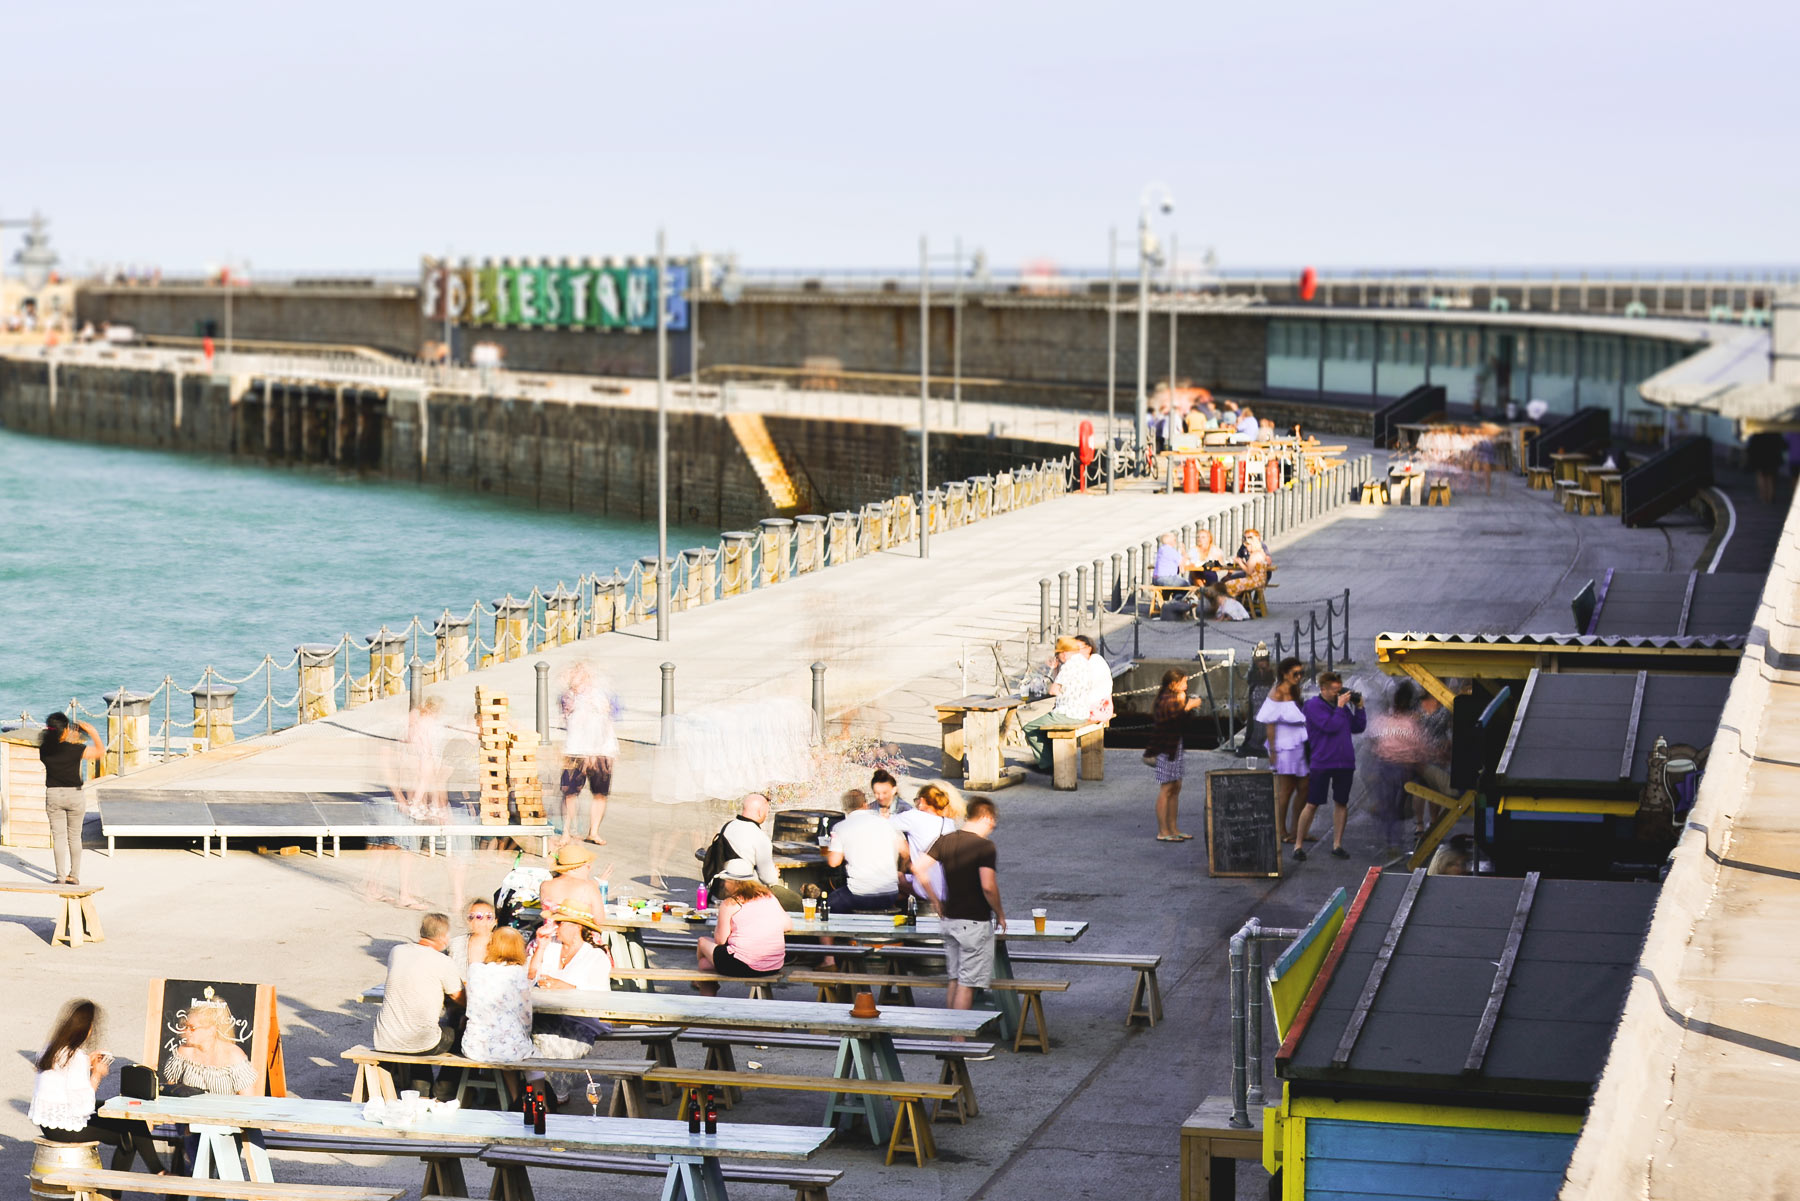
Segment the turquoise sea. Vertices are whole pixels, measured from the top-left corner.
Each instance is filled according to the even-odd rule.
[[[609,572],[655,550],[655,525],[539,511],[518,503],[359,477],[326,469],[254,465],[192,456],[60,441],[0,430],[0,611],[8,627],[0,638],[0,720],[43,716],[77,698],[88,710],[103,710],[102,693],[121,687],[150,693],[168,676],[191,688],[209,664],[233,679],[249,674],[267,654],[285,664],[301,642],[334,642],[346,632],[363,641],[383,625],[401,629],[415,613],[429,624],[445,608],[465,614],[472,604]],[[712,543],[714,531],[670,530],[671,549]],[[261,676],[241,688],[237,712],[240,719],[262,701]],[[179,695],[172,711],[177,722],[192,718]],[[351,657],[357,675],[367,669],[366,653]]]

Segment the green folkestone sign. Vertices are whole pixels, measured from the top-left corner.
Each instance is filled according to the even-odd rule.
[[[446,269],[428,263],[422,271],[420,295],[423,314],[433,321],[448,319],[463,326],[623,330],[648,330],[656,327],[656,273],[653,266],[487,265]],[[687,297],[690,273],[688,264],[671,264],[665,268],[669,286],[667,305],[669,329],[686,330],[688,323]]]

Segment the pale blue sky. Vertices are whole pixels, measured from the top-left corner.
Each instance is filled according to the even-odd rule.
[[[1060,4],[1000,3],[579,4],[215,3],[12,5],[0,25],[7,113],[0,125],[0,217],[42,208],[67,265],[124,261],[190,269],[232,255],[263,269],[404,268],[447,244],[464,254],[643,253],[662,222],[674,247],[736,250],[746,266],[893,265],[914,261],[918,234],[984,246],[996,267],[1036,260],[1102,266],[1108,225],[1130,228],[1143,184],[1157,178],[1174,189],[1183,258],[1212,244],[1224,265],[1800,263],[1800,147],[1793,85],[1800,3],[1521,2]]]

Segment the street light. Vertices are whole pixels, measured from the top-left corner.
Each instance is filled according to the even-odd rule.
[[[1148,442],[1147,417],[1148,290],[1150,269],[1153,259],[1161,261],[1150,228],[1150,209],[1153,197],[1159,195],[1158,208],[1166,216],[1174,211],[1174,198],[1171,190],[1164,184],[1153,182],[1145,187],[1140,196],[1140,213],[1138,225],[1138,243],[1139,265],[1138,294],[1137,411],[1136,427],[1138,448],[1141,452]]]
[[[1107,386],[1106,465],[1106,490],[1109,495],[1115,491],[1116,408],[1117,304],[1118,296],[1117,227],[1110,227],[1109,232],[1108,340]]]
[[[670,583],[668,565],[667,520],[668,481],[667,387],[668,361],[666,241],[664,232],[660,227],[657,234],[655,303],[657,308],[657,386],[658,555],[657,560],[657,641],[669,642]]]
[[[919,523],[919,558],[929,557],[928,438],[929,365],[930,314],[929,309],[929,257],[927,236],[920,237],[920,471],[921,475],[920,500],[915,516]]]

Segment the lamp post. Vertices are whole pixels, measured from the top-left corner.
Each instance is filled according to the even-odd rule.
[[[961,240],[959,235],[955,240],[954,251],[952,356],[953,368],[952,405],[953,427],[960,432],[961,400],[961,329],[963,278]]]
[[[699,345],[699,317],[700,295],[703,285],[700,275],[701,254],[696,246],[691,257],[688,274],[688,304],[690,368],[690,407],[698,413],[700,377],[698,363]]]
[[[1156,253],[1150,229],[1150,208],[1153,194],[1160,193],[1160,210],[1166,215],[1174,210],[1174,199],[1171,191],[1163,184],[1151,183],[1141,192],[1138,228],[1138,254],[1139,260],[1138,287],[1137,409],[1136,432],[1140,453],[1148,443],[1147,410],[1148,296],[1149,270]]]
[[[658,642],[670,641],[669,617],[670,604],[667,533],[668,469],[667,396],[668,352],[666,273],[666,242],[664,232],[660,227],[657,234],[655,303],[657,308],[657,467],[658,489],[658,535],[656,623]]]
[[[919,523],[919,557],[923,559],[929,556],[928,441],[929,360],[929,261],[927,236],[920,237],[920,493],[920,501],[916,516]]]
[[[1115,423],[1116,393],[1117,319],[1118,280],[1117,234],[1116,227],[1109,227],[1109,263],[1106,457],[1106,487],[1108,495],[1114,492],[1116,433]]]
[[[1171,390],[1171,399],[1177,376],[1177,312],[1175,301],[1177,286],[1176,274],[1178,259],[1176,234],[1171,230],[1169,241],[1168,270],[1170,308],[1169,313],[1169,366],[1168,383]]]

